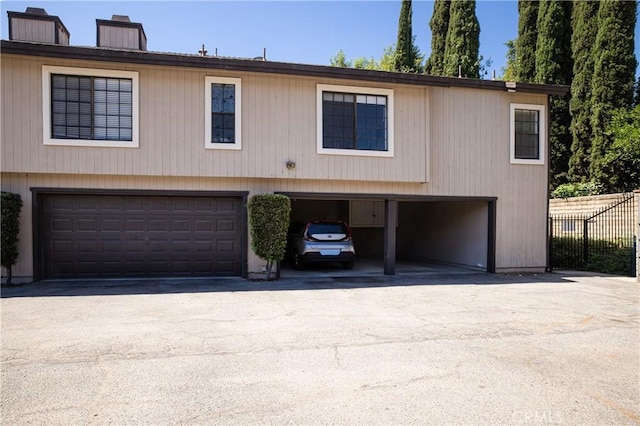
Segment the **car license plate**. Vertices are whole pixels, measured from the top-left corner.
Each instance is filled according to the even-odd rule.
[[[340,251],[341,250],[321,250],[320,253],[323,256],[335,256],[339,255]]]

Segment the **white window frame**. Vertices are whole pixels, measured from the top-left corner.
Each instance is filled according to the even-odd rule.
[[[323,154],[374,157],[394,157],[394,93],[393,89],[354,86],[329,85],[325,84],[317,84],[317,154]],[[387,151],[366,150],[323,148],[323,91],[354,94],[387,96]]]
[[[242,113],[242,80],[239,78],[234,78],[210,76],[205,76],[205,149],[242,150],[242,126],[241,128],[242,121],[241,117]],[[211,109],[212,101],[211,84],[235,84],[235,143],[217,143],[211,141],[212,134]]]
[[[547,138],[546,113],[546,108],[544,105],[530,104],[510,103],[510,163],[513,164],[536,165],[544,165],[546,161]],[[535,110],[539,112],[539,159],[520,159],[515,157],[515,144],[516,138],[515,113],[516,109]]]
[[[129,148],[139,148],[139,72],[66,67],[42,65],[42,72],[43,126],[43,145],[63,146],[98,147]],[[132,80],[132,141],[126,141],[102,140],[82,139],[61,139],[53,138],[51,132],[52,127],[51,118],[51,74],[57,74],[113,78],[124,78]]]

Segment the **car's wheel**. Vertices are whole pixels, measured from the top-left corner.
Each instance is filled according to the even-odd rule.
[[[297,252],[294,252],[293,257],[293,264],[295,269],[297,270],[301,270],[304,268],[304,264],[302,260]]]
[[[351,270],[352,269],[354,265],[354,261],[350,261],[342,263],[343,269],[347,270]]]

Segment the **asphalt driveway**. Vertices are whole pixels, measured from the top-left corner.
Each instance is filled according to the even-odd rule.
[[[3,289],[1,302],[2,384],[1,416],[3,424],[114,424],[119,425],[214,424],[640,424],[640,309],[639,286],[633,279],[555,274],[512,276],[468,273],[394,277],[350,277],[308,280],[286,279],[277,283],[255,283],[238,279],[218,280],[116,281],[30,284],[19,288]]]

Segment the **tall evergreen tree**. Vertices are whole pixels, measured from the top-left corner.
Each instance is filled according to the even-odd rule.
[[[421,72],[421,66],[422,58],[417,47],[414,42],[414,38],[412,32],[412,0],[402,0],[401,8],[398,26],[398,32],[395,56],[395,70],[403,72],[410,72],[414,73]]]
[[[517,40],[510,40],[503,44],[507,47],[506,60],[507,58],[506,66],[501,68],[502,75],[499,79],[506,81],[517,81],[517,57],[516,44]]]
[[[635,91],[633,107],[640,105],[640,76],[639,76],[636,82]]]
[[[572,25],[573,31],[571,41],[573,63],[573,79],[571,83],[571,96],[570,105],[572,138],[571,153],[569,164],[569,180],[574,181],[585,181],[589,179],[589,173],[591,142],[593,136],[590,122],[591,116],[591,91],[594,63],[593,48],[597,33],[594,29],[598,27],[597,22],[599,3],[594,1],[576,1],[573,6]]]
[[[461,67],[461,76],[471,78],[479,78],[480,63],[479,52],[479,42],[480,26],[475,12],[476,4],[476,0],[456,0],[451,3],[449,25],[446,38],[444,64],[444,75],[449,76],[458,76],[459,66]]]
[[[429,23],[431,30],[431,54],[425,65],[425,73],[433,75],[444,75],[444,58],[447,32],[449,24],[450,6],[452,1],[448,0],[435,0],[433,14]]]
[[[538,13],[538,38],[536,46],[535,83],[563,84],[567,85],[571,83],[573,67],[571,56],[571,17],[572,3],[561,0],[541,0]],[[570,94],[563,96],[555,96],[550,99],[550,131],[549,136],[550,162],[550,182],[552,189],[561,184],[567,182],[571,144],[572,140],[570,130],[571,118],[569,108]]]
[[[632,103],[637,62],[634,53],[634,28],[636,23],[637,1],[624,1],[604,0],[599,3],[598,22],[598,29],[593,52],[595,56],[595,64],[592,82],[592,109],[591,124],[594,136],[591,152],[591,162],[590,169],[592,178],[608,186],[611,179],[607,172],[603,167],[603,160],[612,142],[611,137],[605,131],[614,110],[620,108],[629,108]]]
[[[533,82],[535,78],[535,55],[538,32],[538,24],[537,24],[539,4],[538,0],[518,0],[518,11],[519,15],[518,28],[518,37],[516,41],[516,45],[517,59],[516,68],[518,72],[517,76],[517,80],[523,82]]]

